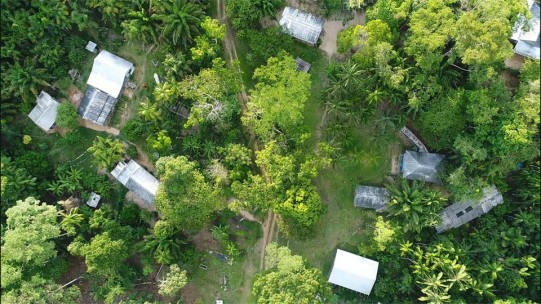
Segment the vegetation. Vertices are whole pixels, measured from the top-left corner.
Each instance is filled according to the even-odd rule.
[[[337,35],[337,54],[324,54],[315,47],[304,46],[273,24],[283,0],[167,0],[43,1],[2,1],[1,94],[0,118],[1,167],[2,303],[78,303],[90,300],[102,303],[205,303],[219,298],[232,303],[420,303],[532,303],[540,301],[540,269],[539,61],[525,59],[520,70],[508,69],[504,63],[514,52],[509,37],[516,22],[525,23],[529,16],[526,0],[459,1],[441,0],[312,1],[308,9],[344,23],[361,9],[366,13],[367,23],[349,26]],[[65,101],[58,107],[55,132],[42,132],[27,116],[42,89],[58,100],[73,99],[73,94],[83,91],[95,55],[83,49],[88,40],[136,64],[130,80],[137,85],[125,91],[106,132],[96,132],[81,124],[73,103]],[[446,155],[439,177],[442,184],[428,184],[389,176],[389,169],[403,147],[395,133],[406,125],[425,143],[429,151]],[[326,282],[337,247],[381,262],[373,292],[365,297]],[[452,203],[481,198],[483,188],[495,185],[505,202],[462,226],[436,234],[443,210]],[[115,164],[127,157],[135,160],[160,180],[153,203],[147,204],[108,174]],[[384,214],[353,207],[352,195],[359,184],[386,187],[390,197]],[[296,56],[312,64],[309,73],[296,71]],[[102,196],[97,209],[86,205],[92,191]],[[82,77],[73,80],[67,72],[76,68]],[[279,244],[258,247],[276,238],[277,228]]]

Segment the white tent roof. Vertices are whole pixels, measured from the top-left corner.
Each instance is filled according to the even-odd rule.
[[[376,280],[377,273],[379,262],[374,261],[339,249],[337,251],[334,263],[333,268],[328,281],[333,284],[341,286],[364,294],[369,295]]]
[[[57,110],[59,103],[54,99],[47,93],[42,90],[37,99],[37,104],[29,114],[29,118],[39,127],[45,131],[48,131],[52,127],[55,122],[57,114]]]
[[[90,85],[102,91],[115,98],[118,98],[122,89],[125,79],[132,71],[133,67],[132,63],[124,59],[106,51],[101,51],[95,58],[91,73],[87,82]]]

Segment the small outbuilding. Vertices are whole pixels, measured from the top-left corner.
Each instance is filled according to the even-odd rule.
[[[296,60],[296,70],[299,72],[308,72],[311,66],[310,64],[299,57],[297,57]]]
[[[440,154],[410,151],[408,150],[401,156],[401,169],[403,177],[410,180],[419,180],[434,183],[441,183],[438,174],[439,169],[441,168],[442,162],[445,156]]]
[[[45,91],[41,91],[40,95],[37,98],[37,104],[31,111],[28,116],[38,127],[47,132],[49,130],[53,127],[56,121],[57,114],[57,110],[59,103],[47,93]]]
[[[382,187],[362,186],[358,186],[355,190],[354,202],[354,206],[357,207],[373,209],[379,212],[384,211],[390,199],[390,196],[388,190]]]
[[[540,5],[533,0],[528,0],[528,4],[530,9],[531,17],[526,23],[525,20],[519,20],[515,25],[511,40],[515,44],[514,48],[514,52],[519,55],[533,59],[540,60],[541,28],[540,21]]]
[[[119,162],[111,173],[113,177],[114,177],[126,187],[149,205],[153,204],[155,196],[157,192],[160,183],[154,176],[147,171],[139,164],[133,160],[130,160],[127,164],[124,162]]]
[[[370,259],[363,257],[338,249],[337,250],[333,266],[328,282],[352,290],[362,293],[369,296],[376,280],[379,263]]]
[[[92,41],[88,41],[87,45],[86,45],[85,49],[93,53],[96,53],[98,51],[97,46],[97,44],[96,43]]]
[[[488,212],[494,207],[503,203],[503,197],[494,185],[483,189],[483,197],[479,200],[470,199],[455,203],[445,208],[441,214],[442,222],[436,229],[438,233],[440,233],[452,228],[456,228],[477,218]]]
[[[311,14],[292,7],[285,7],[282,14],[282,17],[279,23],[283,31],[300,40],[312,46],[316,44],[322,31],[324,23],[324,19],[318,16],[315,16]]]
[[[91,207],[94,208],[96,208],[101,198],[101,196],[93,192],[91,192],[90,197],[87,201],[86,204]]]

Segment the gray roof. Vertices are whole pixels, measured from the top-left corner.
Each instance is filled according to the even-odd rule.
[[[159,181],[134,160],[130,160],[127,164],[124,162],[119,162],[118,164],[111,173],[113,176],[127,188],[134,193],[148,204],[153,204],[154,198],[158,189]]]
[[[285,32],[298,39],[311,45],[315,45],[323,28],[324,20],[323,18],[289,7],[285,7],[281,19],[279,23]]]
[[[357,207],[368,208],[373,209],[377,211],[383,211],[379,209],[385,208],[389,200],[389,193],[387,189],[381,187],[363,186],[359,186],[355,189],[354,206]]]
[[[45,131],[47,131],[55,124],[57,114],[57,110],[59,103],[54,99],[47,93],[42,90],[40,94],[37,98],[37,104],[29,114],[29,118],[39,127]]]
[[[540,34],[541,30],[540,21],[540,6],[532,0],[528,0],[528,3],[532,17],[531,19],[527,21],[528,28],[527,32],[524,27],[526,20],[519,20],[515,25],[514,31],[511,37],[511,39],[517,42],[514,49],[515,53],[533,59],[540,60]]]
[[[441,183],[441,182],[437,175],[439,169],[444,158],[444,155],[433,153],[416,152],[407,150],[402,156],[401,165],[401,170],[404,178],[412,180],[418,180],[435,183]]]
[[[133,63],[113,54],[103,50],[95,57],[91,73],[87,82],[90,85],[106,93],[114,98],[118,98],[126,79],[133,71]]]
[[[503,198],[494,185],[483,189],[483,197],[479,200],[468,199],[460,202],[455,203],[445,208],[441,215],[442,223],[435,229],[440,233],[449,229],[458,227],[490,211],[494,207],[503,203]]]
[[[93,192],[92,191],[90,197],[86,203],[87,205],[91,207],[96,208],[101,198],[101,196]]]
[[[115,106],[117,102],[117,99],[98,89],[91,86],[88,86],[87,90],[81,103],[78,109],[78,113],[82,118],[90,121],[99,125],[104,125],[112,113]]]
[[[428,150],[422,141],[412,132],[408,128],[404,126],[400,131],[403,135],[419,149],[419,152],[429,152]]]
[[[300,72],[308,72],[308,69],[309,71],[311,65],[309,63],[298,57],[296,59],[296,70]]]

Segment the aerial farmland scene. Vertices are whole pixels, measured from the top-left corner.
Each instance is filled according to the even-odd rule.
[[[1,53],[0,136],[1,176],[1,304],[371,304],[448,303],[541,304],[541,289],[540,10],[538,0],[0,0]]]

